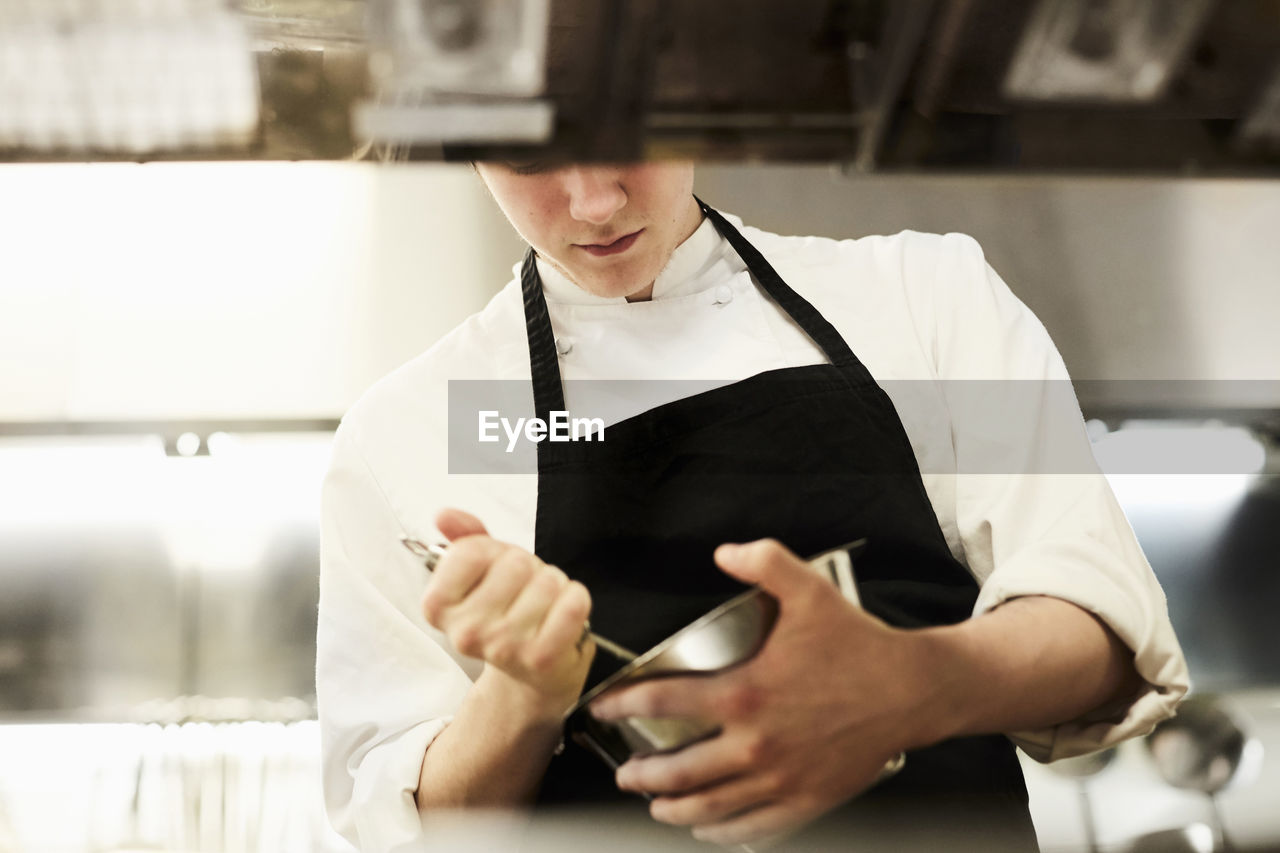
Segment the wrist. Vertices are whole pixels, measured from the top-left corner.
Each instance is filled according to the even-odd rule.
[[[909,671],[911,706],[907,716],[914,721],[906,749],[923,748],[966,733],[970,730],[969,716],[973,710],[968,706],[974,693],[974,679],[962,649],[962,635],[955,625],[904,631],[904,640],[910,648],[908,659],[912,662]]]
[[[546,691],[515,677],[492,665],[486,665],[479,680],[493,697],[498,707],[503,707],[533,728],[560,730],[565,715],[577,700],[578,691],[570,692],[563,690]]]

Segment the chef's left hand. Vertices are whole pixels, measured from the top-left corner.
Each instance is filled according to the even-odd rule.
[[[921,712],[928,684],[921,653],[910,632],[892,628],[844,599],[833,584],[811,571],[801,560],[774,540],[763,540],[745,545],[725,545],[715,551],[717,565],[740,580],[759,585],[780,601],[779,617],[763,649],[748,662],[718,675],[657,679],[605,694],[590,706],[596,718],[689,716],[721,722],[721,734],[674,753],[631,759],[618,769],[616,779],[621,789],[654,794],[650,814],[659,821],[692,827],[695,838],[725,844],[740,843],[787,834],[871,786],[884,764],[901,751],[934,740]]]

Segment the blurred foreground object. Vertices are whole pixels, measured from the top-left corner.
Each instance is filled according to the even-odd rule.
[[[1011,97],[1045,101],[1085,99],[1114,102],[1148,102],[1163,94],[1177,65],[1181,61],[1209,11],[1211,0],[1041,0],[1028,23],[1004,86]]]
[[[1117,749],[1113,747],[1083,755],[1059,760],[1048,765],[1048,769],[1060,775],[1074,780],[1077,786],[1085,835],[1090,853],[1097,853],[1101,849],[1094,818],[1094,810],[1089,791],[1088,780],[1106,769],[1115,759]]]
[[[698,0],[279,0],[0,0],[0,160],[115,159],[501,159],[525,162],[620,161],[665,157],[838,163],[850,171],[1051,171],[1270,176],[1280,169],[1280,5],[1274,0],[896,0]]]
[[[257,129],[259,98],[256,70],[247,30],[241,18],[218,0],[70,0],[61,3],[38,0],[0,0],[0,147],[52,152],[102,152],[146,154],[164,150],[233,148],[248,145]]]
[[[1241,772],[1245,765],[1255,764],[1258,756],[1249,754],[1260,748],[1248,736],[1234,717],[1217,697],[1202,694],[1191,696],[1179,709],[1177,716],[1158,725],[1146,741],[1157,771],[1167,783],[1177,788],[1202,792],[1209,798],[1214,822],[1211,835],[1201,832],[1209,842],[1208,850],[1231,851],[1235,849],[1228,838],[1217,795],[1247,772]],[[1193,831],[1189,826],[1186,837],[1194,839]]]
[[[553,109],[548,101],[535,98],[544,90],[549,0],[369,0],[370,69],[377,90],[374,101],[356,106],[355,118],[358,134],[377,142],[412,144],[485,141],[543,143],[551,137]]]

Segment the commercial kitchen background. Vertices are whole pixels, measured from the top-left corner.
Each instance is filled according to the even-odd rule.
[[[421,351],[486,302],[509,278],[523,248],[468,168],[455,166],[314,163],[0,164],[0,771],[0,850],[83,851],[145,846],[193,850],[342,850],[319,814],[313,684],[318,489],[335,420],[378,377]],[[978,238],[995,268],[1049,328],[1076,380],[1105,380],[1083,395],[1103,462],[1140,448],[1150,475],[1114,477],[1115,487],[1166,590],[1199,692],[1218,694],[1250,738],[1243,767],[1218,802],[1229,838],[1240,849],[1280,846],[1280,638],[1273,616],[1280,601],[1280,480],[1273,428],[1280,401],[1280,184],[1260,179],[848,176],[829,166],[706,166],[699,170],[698,191],[707,201],[770,230],[845,237],[902,230],[963,231]],[[1215,819],[1208,797],[1163,783],[1143,742],[1133,742],[1099,774],[1079,781],[1028,765],[1035,818],[1047,851],[1108,849],[1131,850],[1142,834],[1179,828],[1187,849],[1203,849]]]

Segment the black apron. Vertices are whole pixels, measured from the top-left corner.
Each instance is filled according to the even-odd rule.
[[[592,626],[629,649],[645,650],[744,588],[715,567],[711,554],[718,544],[774,537],[800,556],[814,554],[866,536],[870,543],[855,565],[859,593],[867,610],[894,626],[913,627],[958,623],[969,617],[979,591],[973,577],[950,553],[922,484],[915,456],[892,403],[831,324],[789,286],[729,222],[699,200],[701,208],[744,261],[756,281],[820,348],[830,364],[777,369],[653,409],[606,428],[603,442],[539,443],[535,553],[589,587],[593,599]],[[1021,770],[1012,744],[1001,735],[958,739],[909,753],[903,770],[819,822],[843,821],[880,831],[917,833],[931,815],[962,814],[985,835],[981,848],[1036,849]],[[572,741],[545,773],[540,805],[646,805],[641,798],[617,791],[610,768]],[[537,417],[566,409],[553,332],[532,249],[523,261],[522,282]],[[597,683],[619,666],[610,656],[598,653],[587,686]],[[953,825],[937,827],[954,843]]]

